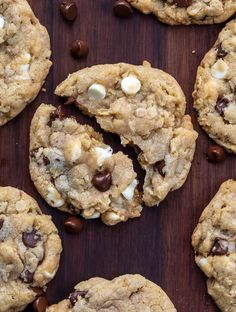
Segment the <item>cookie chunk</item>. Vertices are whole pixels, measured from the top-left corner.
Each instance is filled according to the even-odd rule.
[[[200,124],[212,139],[216,141],[220,145],[226,148],[228,151],[236,153],[236,98],[236,66],[236,20],[233,20],[221,31],[217,40],[213,48],[206,54],[199,67],[197,73],[195,89],[193,93],[194,102],[194,106],[198,113],[198,120]]]
[[[95,116],[97,121],[104,130],[119,134],[122,145],[131,144],[139,154],[138,158],[142,167],[146,172],[143,198],[147,206],[156,205],[165,198],[169,191],[177,189],[183,185],[190,169],[195,149],[195,141],[198,134],[193,130],[190,117],[185,114],[185,97],[176,80],[166,73],[160,70],[152,68],[149,63],[144,62],[144,66],[136,66],[123,63],[108,65],[98,65],[84,69],[72,74],[56,88],[56,94],[63,97],[70,97],[83,112],[89,115]]]
[[[37,291],[41,288],[46,291],[46,285],[54,276],[58,268],[60,256],[62,250],[61,243],[57,230],[50,217],[46,215],[43,215],[35,200],[24,192],[11,187],[0,187],[0,291],[1,312],[21,311],[31,302],[37,297]]]
[[[129,2],[136,8],[146,14],[153,13],[161,22],[173,25],[183,24],[187,25],[194,24],[213,24],[220,23],[225,21],[236,12],[236,4],[235,0],[207,0],[209,1],[201,0],[126,0]]]
[[[208,289],[208,293],[212,296],[216,303],[223,312],[232,312],[236,311],[236,298],[235,294],[236,282],[236,273],[235,269],[236,253],[236,181],[228,180],[222,184],[219,190],[205,209],[202,214],[192,237],[192,242],[195,252],[195,260],[197,264],[208,277],[207,285]]]
[[[146,311],[155,312],[176,312],[176,310],[168,297],[161,288],[152,282],[137,274],[135,275],[128,275],[128,274],[116,278],[110,281],[102,278],[92,278],[76,285],[74,291],[69,296],[69,298],[61,302],[50,307],[45,311],[50,312],[65,312],[69,311],[74,312],[86,312],[107,311],[111,312],[114,311],[124,312],[131,311],[142,312]]]
[[[27,1],[25,0],[0,0],[0,42],[1,46],[0,55],[0,74],[1,78],[0,83],[0,125],[3,125],[21,112],[27,104],[33,101],[39,92],[47,76],[51,63],[49,59],[51,54],[50,47],[50,40],[46,29],[42,26],[34,15]]]
[[[50,105],[42,104],[38,109],[35,114],[32,121],[30,135],[30,172],[32,180],[40,194],[47,202],[51,206],[75,215],[79,213],[85,218],[90,219],[101,217],[102,221],[108,225],[113,225],[121,221],[125,221],[129,218],[139,217],[142,209],[137,188],[136,174],[133,169],[132,161],[127,156],[120,152],[114,154],[111,147],[103,143],[103,139],[101,135],[93,130],[90,126],[79,124],[74,117],[66,118],[59,107],[58,109]]]

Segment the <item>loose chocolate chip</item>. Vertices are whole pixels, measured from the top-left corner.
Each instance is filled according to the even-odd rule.
[[[72,233],[79,233],[82,229],[83,226],[81,220],[79,218],[72,216],[65,220],[64,225],[65,228],[67,232]]]
[[[30,248],[34,248],[41,239],[41,235],[37,233],[35,229],[34,229],[30,232],[23,232],[22,235],[22,240],[25,246]]]
[[[110,172],[106,170],[105,171],[96,173],[93,178],[92,180],[92,184],[96,187],[95,188],[102,192],[108,191],[112,183],[112,177]]]
[[[213,145],[209,147],[207,151],[207,159],[212,162],[217,162],[215,163],[223,162],[225,160],[226,156],[225,150],[221,147],[217,145]]]
[[[191,5],[192,4],[192,0],[174,0],[175,4],[179,7],[187,7]]]
[[[157,162],[154,164],[154,170],[159,172],[160,175],[164,177],[165,175],[164,171],[163,173],[163,169],[165,166],[165,162],[166,161],[162,160]]]
[[[34,273],[30,272],[31,271],[26,270],[21,277],[24,282],[27,283],[32,283],[33,281]]]
[[[119,0],[115,2],[113,6],[113,11],[116,16],[121,17],[130,17],[132,15],[133,11],[131,6],[127,1],[123,0]]]
[[[0,219],[0,231],[2,228],[4,223],[4,219]]]
[[[51,112],[49,121],[47,125],[50,127],[52,126],[52,122],[56,120],[56,119],[63,120],[65,118],[65,114],[62,111],[61,107],[59,106],[57,109],[52,112]]]
[[[30,289],[35,292],[36,296],[37,297],[42,296],[44,293],[43,289],[39,287],[32,287],[31,285]]]
[[[228,252],[228,241],[224,239],[216,238],[215,240],[211,251],[213,255],[226,255]]]
[[[78,13],[78,9],[76,3],[73,1],[63,1],[60,5],[60,11],[64,18],[69,21],[74,21],[77,17]]]
[[[217,50],[216,59],[224,58],[227,54],[227,52],[222,48],[221,44],[217,46]]]
[[[85,57],[87,56],[89,52],[89,48],[85,41],[80,40],[76,40],[72,43],[70,51],[72,56],[75,58],[80,58]]]
[[[46,298],[41,296],[42,297],[39,297],[34,301],[33,306],[35,312],[45,312],[47,307],[48,307],[48,302]]]
[[[71,304],[73,307],[76,303],[78,299],[78,295],[79,296],[83,298],[86,296],[87,292],[85,291],[80,291],[76,290],[74,291],[69,295],[69,299],[71,303]]]
[[[43,156],[43,161],[46,167],[49,163],[50,165],[50,160],[47,158],[49,157]]]
[[[215,107],[216,112],[220,114],[220,116],[224,116],[224,109],[228,106],[229,102],[230,101],[226,98],[218,97]]]
[[[75,103],[76,101],[75,97],[71,96],[69,96],[64,104],[65,105],[70,105]]]

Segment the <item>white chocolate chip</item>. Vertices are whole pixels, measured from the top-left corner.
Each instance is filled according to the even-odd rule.
[[[63,198],[62,198],[60,194],[56,189],[55,187],[51,186],[49,186],[47,190],[48,192],[47,197],[46,197],[52,207],[61,207],[65,202]]]
[[[122,79],[121,84],[121,88],[123,92],[127,95],[135,95],[141,88],[141,84],[139,80],[135,77],[133,76],[129,76]]]
[[[70,163],[72,164],[76,163],[79,159],[81,155],[81,143],[79,139],[72,139],[68,138],[70,139],[66,139],[64,146],[64,152],[65,160]]]
[[[108,211],[110,212],[106,212],[106,219],[112,221],[117,221],[121,220],[119,216],[119,215],[114,212]]]
[[[198,265],[202,268],[208,264],[208,260],[205,258],[203,257],[199,260]]]
[[[96,219],[100,217],[100,213],[99,212],[95,212],[90,216],[83,216],[87,219]]]
[[[139,109],[138,107],[135,111],[135,116],[139,118],[145,117],[147,112],[145,108],[141,107]]]
[[[220,59],[211,67],[211,73],[214,78],[219,79],[224,79],[226,76],[228,72],[228,66],[226,62],[224,60]]]
[[[3,29],[5,24],[5,21],[3,16],[1,14],[0,17],[0,29]]]
[[[113,151],[111,147],[109,147],[105,149],[100,147],[96,147],[95,150],[96,155],[97,159],[97,164],[98,166],[102,166],[105,160],[111,157],[113,152]]]
[[[28,73],[29,69],[29,64],[24,64],[20,65],[20,71],[22,74],[27,73]]]
[[[90,99],[97,100],[101,100],[105,98],[106,96],[106,90],[104,86],[100,84],[95,83],[91,85],[88,89],[88,94]]]
[[[138,183],[138,182],[135,178],[130,185],[122,192],[122,195],[129,201],[131,201],[133,199],[134,191]]]
[[[17,201],[16,204],[16,210],[19,212],[24,212],[22,211],[26,210],[27,206],[25,201],[21,199],[22,200]]]

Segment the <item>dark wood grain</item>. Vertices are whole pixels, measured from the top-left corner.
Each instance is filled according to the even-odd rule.
[[[48,288],[47,295],[50,305],[66,297],[76,283],[94,276],[110,278],[126,273],[139,273],[160,285],[168,294],[180,312],[214,312],[218,310],[206,292],[206,278],[195,265],[190,240],[192,232],[203,209],[217,190],[222,181],[235,177],[236,167],[234,157],[229,155],[224,163],[215,165],[207,162],[204,154],[211,142],[207,136],[199,127],[196,121],[196,115],[192,107],[191,93],[193,88],[197,66],[205,53],[211,47],[223,25],[178,27],[171,27],[160,23],[152,16],[146,16],[136,11],[130,19],[118,19],[112,15],[112,0],[78,0],[79,16],[73,24],[68,23],[60,16],[58,8],[59,0],[33,0],[29,1],[40,20],[47,28],[50,33],[53,53],[52,57],[53,65],[46,83],[47,93],[41,92],[37,99],[22,112],[17,118],[0,128],[0,162],[1,166],[0,185],[11,185],[24,190],[36,199],[45,213],[51,214],[59,230],[64,248],[58,273]],[[31,119],[37,107],[43,102],[59,105],[62,101],[53,95],[54,88],[70,73],[86,66],[101,63],[112,63],[122,61],[141,65],[143,60],[149,60],[153,65],[173,75],[181,85],[186,95],[188,102],[187,110],[192,116],[195,128],[199,133],[196,154],[190,174],[183,188],[170,194],[166,200],[157,208],[144,209],[142,217],[114,227],[107,227],[97,220],[84,222],[84,230],[78,235],[70,235],[65,232],[62,225],[66,215],[48,206],[38,194],[29,177],[28,162],[29,129]],[[86,40],[91,48],[87,60],[76,61],[69,56],[69,45],[75,39]],[[106,141],[130,154],[135,161],[135,156],[130,148],[120,148],[117,136],[105,135]],[[77,110],[70,108],[71,112],[84,122],[91,122],[98,129],[94,121],[82,116]],[[142,174],[136,160],[135,167]],[[192,49],[197,52],[192,55]],[[31,306],[26,311],[32,311]]]

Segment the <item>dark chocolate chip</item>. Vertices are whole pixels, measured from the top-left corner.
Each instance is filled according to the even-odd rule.
[[[34,301],[33,306],[35,312],[45,312],[47,307],[48,307],[48,302],[46,298],[41,296],[42,297],[39,297]]]
[[[79,296],[83,298],[86,296],[87,292],[85,291],[80,291],[76,290],[74,291],[70,294],[68,298],[70,301],[72,306],[74,306],[76,303],[78,299],[78,295]]]
[[[209,161],[218,163],[219,162],[223,162],[225,160],[226,156],[225,150],[221,147],[217,145],[213,145],[209,147],[207,151],[207,158]]]
[[[174,0],[174,3],[179,7],[187,7],[191,5],[192,4],[192,0]]]
[[[4,219],[0,219],[0,231],[2,228],[4,223]]]
[[[226,255],[228,252],[228,241],[224,239],[216,238],[215,240],[211,251],[213,255]]]
[[[76,3],[73,1],[63,1],[60,5],[60,11],[64,18],[69,21],[74,21],[77,17],[78,13],[78,9]]]
[[[21,279],[26,283],[32,283],[33,281],[34,273],[31,272],[27,270],[23,272],[21,276]]]
[[[68,218],[67,218],[64,223],[64,226],[67,232],[72,233],[79,233],[82,229],[83,226],[81,220],[79,218],[72,216]]]
[[[216,112],[220,114],[220,116],[224,116],[224,109],[228,106],[229,102],[229,100],[228,99],[224,97],[222,98],[223,97],[218,97],[215,107]]]
[[[108,191],[112,183],[112,177],[111,173],[107,170],[104,171],[96,173],[92,179],[92,183],[96,189],[97,189],[102,192]]]
[[[35,287],[31,286],[30,288],[33,292],[34,290],[34,292],[36,295],[36,297],[42,296],[44,293],[43,289],[39,287]]]
[[[34,248],[41,239],[41,235],[37,233],[37,232],[34,228],[32,231],[28,232],[23,232],[22,235],[22,240],[25,246],[30,248]]]
[[[72,96],[69,96],[64,104],[65,105],[70,105],[75,103],[76,102],[76,98]]]
[[[85,57],[87,56],[89,52],[89,48],[85,41],[80,40],[76,40],[72,43],[70,51],[72,56],[75,58],[80,58]]]
[[[50,160],[48,159],[49,158],[44,155],[43,157],[43,161],[46,167],[48,164],[50,164]]]
[[[113,6],[113,11],[116,16],[121,17],[130,17],[132,15],[133,11],[131,6],[127,1],[123,0],[119,0],[115,2]]]
[[[221,44],[217,46],[217,50],[216,59],[224,58],[228,53],[222,48]]]
[[[60,106],[59,107],[52,112],[51,111],[50,118],[47,125],[50,127],[52,126],[52,122],[56,120],[56,119],[63,120],[65,117],[65,115],[62,110]]]
[[[166,161],[162,160],[157,162],[154,164],[154,171],[158,171],[160,175],[164,177],[165,175],[164,171],[163,173],[163,169],[165,166],[165,162]]]

